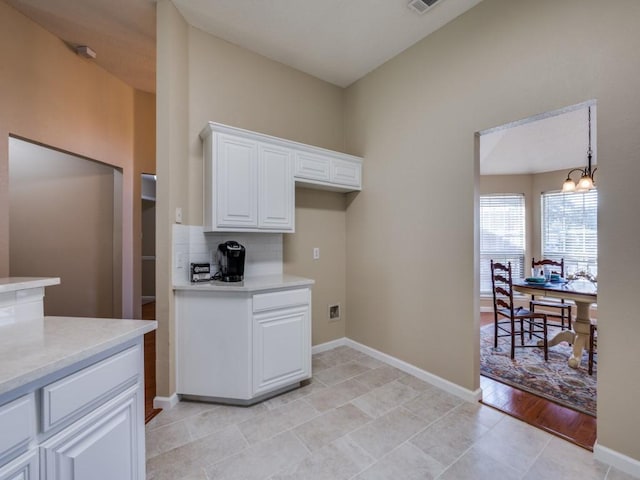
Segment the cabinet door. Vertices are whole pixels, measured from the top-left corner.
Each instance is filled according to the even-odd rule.
[[[326,182],[330,182],[330,162],[329,158],[306,152],[301,152],[296,152],[295,165],[295,177],[298,178],[308,179]]]
[[[6,465],[0,468],[0,480],[39,480],[39,473],[38,450],[34,449]]]
[[[338,159],[332,159],[331,164],[331,182],[337,184],[351,186],[361,188],[361,165],[357,163]]]
[[[91,414],[71,426],[42,445],[45,480],[144,480],[144,455],[142,412],[142,399],[139,385],[130,389],[112,401],[97,409]]]
[[[293,164],[291,149],[265,144],[260,144],[258,157],[259,161],[258,193],[259,197],[258,211],[259,215],[259,228],[283,231],[294,231],[294,216],[295,218]]]
[[[309,378],[311,357],[310,352],[310,319],[309,306],[293,308],[280,309],[254,315],[253,348],[253,376],[254,396],[283,387],[304,379]]]
[[[216,197],[217,227],[223,228],[228,227],[257,228],[258,224],[257,177],[257,142],[223,134],[216,134],[216,165],[214,182],[216,186]]]

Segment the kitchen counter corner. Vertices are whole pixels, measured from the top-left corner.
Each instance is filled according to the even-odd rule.
[[[12,292],[20,290],[56,285],[60,284],[60,278],[56,277],[4,277],[0,279],[0,293]]]
[[[133,340],[157,328],[157,321],[72,317],[42,317],[35,319],[20,321],[0,326],[0,392],[0,396],[10,391],[21,387],[31,382],[76,363],[81,362],[108,350]]]

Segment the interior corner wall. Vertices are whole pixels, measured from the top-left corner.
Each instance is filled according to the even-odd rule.
[[[630,382],[640,368],[637,344],[640,334],[634,299],[640,289],[640,277],[637,273],[637,240],[640,235],[634,179],[640,177],[640,91],[636,85],[640,74],[640,33],[637,28],[640,4],[633,0],[590,0],[538,1],[486,0],[349,87],[346,98],[347,149],[354,154],[365,154],[366,189],[351,204],[347,212],[347,287],[349,304],[348,337],[413,364],[470,390],[479,387],[477,343],[477,292],[474,213],[477,203],[474,193],[477,184],[474,151],[475,132],[595,98],[598,106],[598,164],[604,168],[599,180],[599,296],[598,445],[640,461],[637,433],[640,429],[640,382]]]
[[[198,135],[209,120],[333,150],[344,151],[344,90],[321,80],[212,36],[196,28],[189,27],[189,126],[188,143],[189,201],[187,216],[189,224],[202,225],[203,171],[202,144]],[[346,243],[346,206],[344,194],[297,188],[296,193],[296,233],[283,235],[284,272],[314,279],[312,309],[312,343],[317,344],[343,337],[345,333],[346,313],[345,265]],[[328,322],[328,305],[337,303],[342,305],[341,319],[336,322]],[[314,246],[321,250],[321,258],[313,262],[312,255]]]
[[[170,1],[162,0],[158,2],[158,37],[157,140],[158,162],[156,280],[157,289],[158,349],[157,375],[159,396],[175,393],[173,334],[173,294],[171,286],[171,227],[176,206],[182,208],[184,224],[203,225],[203,156],[199,133],[209,120],[330,149],[344,151],[344,90],[284,65],[219,39],[187,24]],[[345,274],[346,230],[346,202],[343,194],[296,189],[296,234],[284,234],[284,268],[287,273],[314,278],[316,282],[313,288],[313,343],[319,343],[343,337],[345,333],[346,314],[337,322],[328,323],[328,304],[339,303],[346,310]],[[321,260],[315,263],[311,261],[313,247],[321,248]]]
[[[133,164],[133,89],[91,62],[78,56],[61,41],[0,0],[0,63],[2,70],[0,77],[0,189],[0,276],[7,276],[9,272],[8,153],[8,137],[13,135],[121,168],[123,172],[123,221],[122,282],[123,315],[130,316],[133,310],[133,230],[132,226]]]

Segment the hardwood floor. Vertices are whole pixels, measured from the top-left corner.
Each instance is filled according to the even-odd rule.
[[[152,331],[144,335],[144,353],[145,397],[145,424],[154,418],[162,409],[153,409],[153,400],[156,394],[156,378],[155,374],[156,358],[156,351],[155,347],[156,341],[156,332]],[[147,320],[155,320],[155,301],[142,305],[142,319]]]
[[[481,376],[480,385],[483,391],[482,403],[497,409],[537,427],[563,438],[592,452],[596,437],[596,418],[559,405],[545,399],[501,383],[491,379]],[[493,313],[481,313],[481,325],[493,323]]]

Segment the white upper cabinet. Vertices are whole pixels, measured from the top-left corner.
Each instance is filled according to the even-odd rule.
[[[358,157],[312,147],[307,147],[310,150],[296,151],[295,166],[295,179],[297,184],[304,187],[322,189],[340,192],[360,191],[362,187],[361,177],[362,167],[362,160]]]
[[[199,134],[203,142],[204,160],[204,217],[205,231],[216,231],[295,232],[295,185],[341,192],[361,191],[362,160],[357,157],[212,122],[209,122]]]
[[[204,210],[206,231],[294,232],[295,207],[292,151],[284,146],[263,142],[250,132],[210,123],[201,133],[204,150]]]
[[[258,211],[260,228],[265,229],[287,231],[293,231],[294,227],[295,199],[295,194],[293,178],[293,159],[291,150],[280,146],[260,143],[258,149]]]
[[[214,225],[221,228],[230,227],[258,228],[258,146],[256,142],[223,134],[215,134],[216,151],[215,160],[212,164],[212,177],[208,175],[206,180],[212,183],[212,190],[216,192],[215,199],[216,217],[217,221]]]
[[[295,169],[295,173],[296,179],[303,179],[312,180],[320,182],[330,182],[330,163],[327,157],[304,151],[296,152]]]

